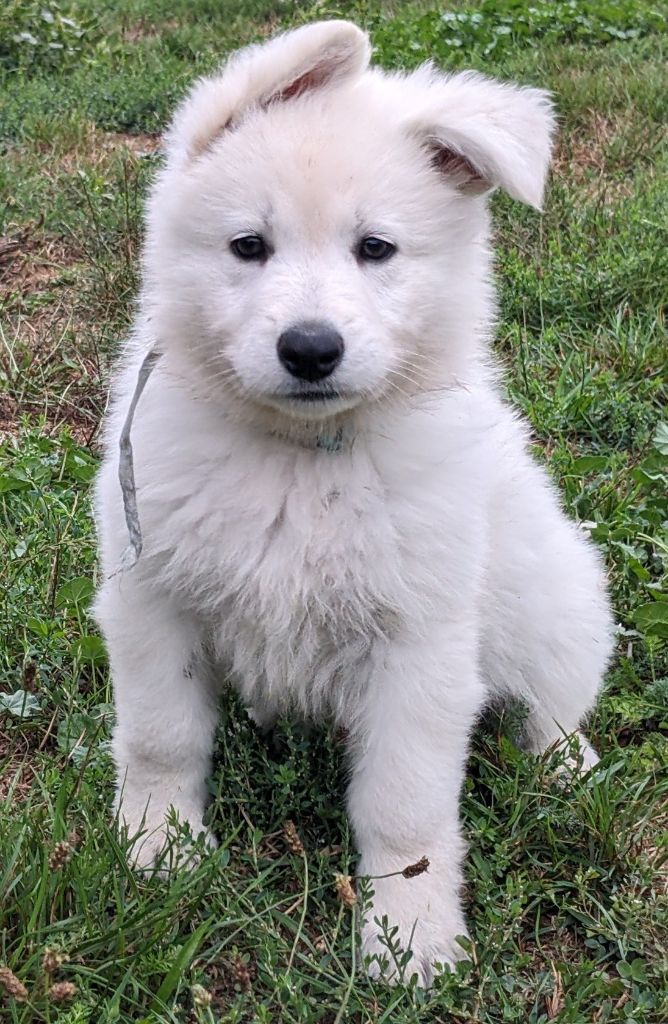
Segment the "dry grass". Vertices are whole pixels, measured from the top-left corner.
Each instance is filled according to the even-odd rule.
[[[140,19],[126,26],[121,33],[121,37],[124,42],[134,44],[140,44],[145,41],[156,39],[173,30],[178,29],[180,23],[177,18],[173,18],[162,20],[157,24],[145,18]]]
[[[595,109],[588,109],[577,127],[570,131],[561,133],[553,163],[552,173],[555,179],[583,193],[583,198],[603,198],[604,202],[615,202],[633,195],[635,186],[633,177],[640,154],[646,153],[652,141],[657,146],[668,138],[668,129],[654,125],[651,139],[644,137],[636,143],[633,111],[605,114]]]
[[[86,265],[82,253],[71,241],[45,234],[37,222],[17,230],[0,242],[0,309],[3,315],[0,325],[0,371],[5,384],[0,396],[0,433],[16,432],[23,415],[42,418],[51,433],[67,425],[81,442],[93,440],[99,414],[100,359],[95,341],[96,336],[90,313],[82,301],[80,280]]]
[[[40,223],[33,222],[15,229],[15,233],[0,239],[0,301],[5,307],[14,300],[23,300],[52,288],[65,273],[81,263],[81,254],[72,245],[61,238],[47,235],[42,232]]]
[[[112,160],[119,155],[140,159],[156,154],[160,149],[161,137],[144,133],[135,133],[102,131],[90,122],[85,128],[83,135],[76,145],[64,152],[54,147],[58,166],[61,171],[68,174],[74,173],[82,166],[99,171],[107,171]]]
[[[0,243],[0,435],[15,432],[24,415],[41,419],[51,434],[66,425],[78,442],[90,444],[95,435],[104,399],[103,392],[104,362],[100,337],[109,319],[107,305],[115,302],[116,272],[109,278],[105,262],[96,257],[96,225],[62,234],[44,228],[44,211],[30,221],[10,220]],[[153,135],[102,131],[87,123],[74,139],[15,147],[5,153],[18,177],[37,166],[54,196],[61,195],[78,173],[97,175],[112,186],[121,160],[124,174],[130,179],[139,162],[159,151],[160,140]],[[129,232],[123,236],[128,265],[136,260],[135,241]]]
[[[11,795],[11,800],[18,804],[27,799],[29,791],[32,785],[32,777],[31,766],[33,754],[24,738],[14,731],[10,734],[3,729],[0,724],[0,806]]]

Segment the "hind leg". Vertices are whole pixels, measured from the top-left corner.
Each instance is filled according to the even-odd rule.
[[[552,747],[562,747],[587,770],[597,762],[597,755],[581,731],[594,707],[601,688],[608,657],[601,655],[605,634],[597,633],[590,607],[587,622],[568,605],[568,596],[561,593],[552,597],[554,621],[560,623],[559,630],[552,632],[540,616],[527,615],[521,646],[525,660],[518,659],[506,675],[504,681],[507,692],[523,701],[527,709],[524,733],[524,744],[529,751],[539,756]]]
[[[593,704],[589,707],[582,707],[582,713],[575,722],[571,721],[564,724],[564,715],[561,720],[540,710],[530,710],[526,723],[524,740],[528,750],[538,756],[551,749],[562,749],[566,754],[567,763],[583,771],[587,771],[598,763],[598,755],[579,726],[592,708]]]
[[[596,763],[596,754],[580,732],[584,721],[595,705],[612,652],[613,625],[603,570],[596,551],[579,529],[565,518],[537,467],[531,467],[535,472],[525,482],[529,493],[516,490],[514,506],[496,526],[495,560],[490,576],[486,638],[483,654],[483,673],[493,691],[521,699],[527,707],[526,746],[537,755],[572,736],[580,737],[580,758],[585,769]]]

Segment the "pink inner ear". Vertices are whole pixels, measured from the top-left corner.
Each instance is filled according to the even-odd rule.
[[[334,54],[298,77],[279,91],[272,94],[262,103],[263,107],[275,102],[280,102],[294,98],[325,85],[335,76],[341,65],[341,60]]]
[[[442,173],[454,179],[456,184],[462,185],[484,181],[482,176],[467,159],[458,153],[442,146],[435,146],[433,153],[433,164]]]
[[[281,90],[272,94],[268,98],[260,100],[260,104],[263,109],[273,103],[291,99],[324,85],[331,79],[336,67],[336,61],[330,61],[316,66],[298,77]],[[225,132],[235,130],[236,122],[233,114],[216,132],[214,136],[204,145],[194,150],[197,154],[207,149]]]
[[[313,69],[299,77],[280,92],[272,96],[269,102],[276,100],[281,101],[296,97],[306,92],[319,87],[323,85],[329,76],[325,68],[321,66]]]

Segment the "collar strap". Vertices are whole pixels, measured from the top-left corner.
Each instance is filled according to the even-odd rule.
[[[343,450],[345,437],[343,427],[339,426],[335,433],[322,433],[317,436],[315,444],[315,448],[331,452],[338,452]]]

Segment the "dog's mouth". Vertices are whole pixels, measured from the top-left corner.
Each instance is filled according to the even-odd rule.
[[[314,387],[294,388],[285,391],[281,390],[264,396],[264,401],[276,410],[288,415],[309,419],[327,418],[353,408],[359,403],[360,397],[354,393],[330,386],[328,387]]]
[[[302,390],[288,393],[282,397],[288,400],[307,403],[324,402],[340,399],[345,397],[341,392],[333,390],[324,391],[322,390]]]

